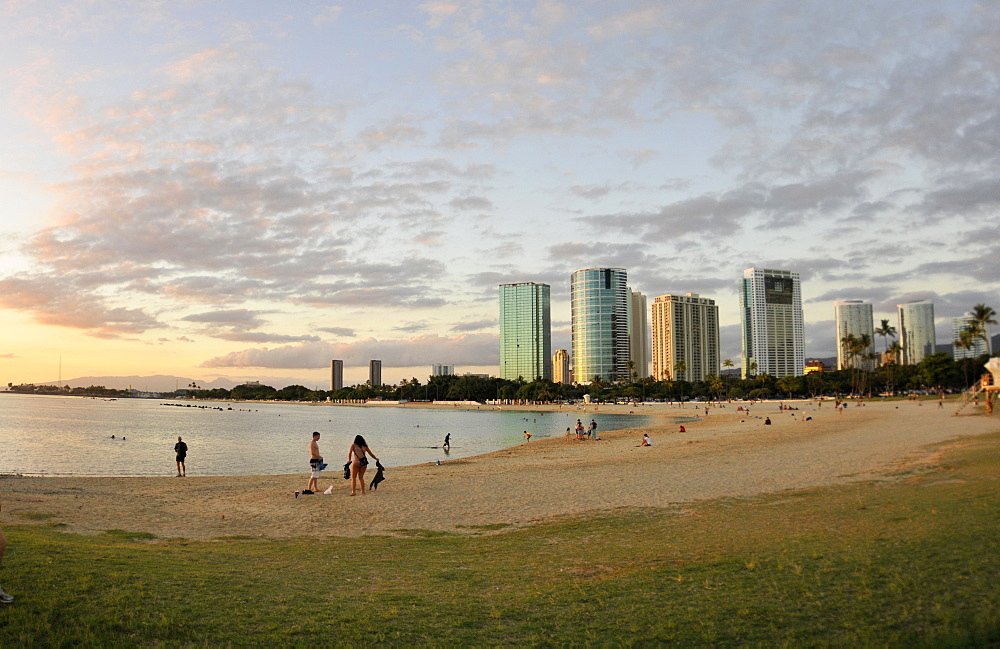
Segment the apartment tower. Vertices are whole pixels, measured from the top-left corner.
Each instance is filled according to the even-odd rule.
[[[343,360],[331,360],[331,378],[330,387],[331,391],[339,390],[343,388]]]
[[[933,302],[927,300],[920,300],[897,305],[898,310],[900,341],[902,348],[902,364],[913,365],[920,363],[926,356],[934,353],[936,342]]]
[[[640,292],[629,290],[629,324],[631,372],[635,378],[641,379],[649,376],[650,335],[647,300],[646,296]]]
[[[746,377],[765,373],[775,378],[787,376],[799,376],[804,374],[804,328],[799,274],[791,271],[756,268],[745,269],[741,282],[740,299],[742,334],[741,376]]]
[[[682,296],[669,294],[656,297],[651,307],[653,378],[657,380],[674,380],[701,381],[711,375],[718,375],[720,370],[718,308],[713,300],[691,293]]]
[[[531,282],[502,284],[499,287],[500,361],[500,378],[514,380],[521,378],[530,381],[537,379],[552,380],[551,341],[550,285]]]
[[[869,370],[874,369],[874,360],[870,357],[874,351],[874,339],[873,308],[871,304],[860,300],[835,301],[835,312],[837,356],[837,370],[852,368],[863,368]],[[843,342],[848,335],[852,335],[856,338],[860,338],[864,335],[868,336],[869,344],[863,353],[862,357],[852,357]]]
[[[382,367],[382,360],[370,360],[369,367],[369,385],[373,387],[378,387],[382,385],[381,371]]]
[[[596,377],[603,381],[624,381],[629,379],[630,342],[628,314],[630,297],[626,271],[621,268],[588,268],[575,271],[571,277],[571,313],[572,335],[573,379],[575,383],[589,383]]]
[[[974,320],[972,316],[966,315],[952,319],[953,343],[953,359],[958,360],[964,358],[977,358],[984,354],[991,354],[991,345],[988,345],[989,339],[989,325],[987,325],[986,340],[977,336],[971,340],[972,346],[968,349],[961,348],[958,344],[961,335]]]
[[[553,367],[553,383],[567,384],[572,382],[572,378],[570,375],[570,356],[568,350],[562,349],[557,349],[553,355],[552,361]]]

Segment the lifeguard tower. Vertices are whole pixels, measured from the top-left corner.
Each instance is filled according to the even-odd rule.
[[[963,405],[959,410],[972,401],[977,399],[981,393],[985,396],[986,401],[985,408],[987,414],[992,414],[994,398],[1000,393],[1000,358],[995,357],[990,359],[984,366],[988,373],[983,374],[978,385],[966,392],[966,397]]]

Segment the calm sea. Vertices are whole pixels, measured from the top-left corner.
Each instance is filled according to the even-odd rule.
[[[542,413],[484,410],[473,411],[383,407],[313,406],[298,404],[211,403],[189,408],[187,402],[137,399],[108,400],[72,397],[29,396],[5,393],[0,396],[0,473],[63,476],[159,476],[176,474],[173,447],[179,435],[188,444],[187,469],[189,475],[259,475],[305,473],[308,462],[308,445],[313,431],[321,432],[320,449],[331,470],[341,469],[354,436],[361,433],[386,467],[417,464],[481,454],[523,443],[526,429],[534,440],[561,435],[582,415],[575,411]],[[599,432],[652,425],[650,416],[599,414],[584,419],[596,419]],[[449,453],[439,447],[447,433],[452,434]]]

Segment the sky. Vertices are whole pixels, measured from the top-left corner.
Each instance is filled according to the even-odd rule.
[[[630,286],[648,296],[694,292],[717,301],[724,358],[740,361],[738,281],[752,265],[801,273],[807,358],[835,356],[834,300],[863,299],[897,327],[896,304],[920,298],[934,301],[939,344],[951,342],[950,320],[981,302],[1000,308],[1000,3],[938,0],[899,2],[730,1],[345,2],[0,0],[0,382],[37,383],[75,376],[173,374],[202,381],[289,378],[328,388],[330,359],[344,359],[347,384],[366,380],[368,359],[382,359],[384,382],[427,377],[432,363],[452,364],[460,372],[498,373],[498,283],[532,281],[551,284],[553,349],[570,347],[569,278],[574,269],[602,266],[626,268]]]

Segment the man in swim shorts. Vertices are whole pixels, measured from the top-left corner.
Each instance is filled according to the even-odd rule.
[[[185,463],[187,450],[187,445],[183,442],[182,437],[179,436],[174,448],[176,456],[177,472],[177,477],[186,477],[186,467]]]
[[[307,488],[303,492],[303,494],[310,494],[315,493],[318,489],[318,480],[320,476],[322,463],[323,459],[319,452],[318,441],[320,438],[320,432],[313,432],[311,441],[309,445],[310,461],[310,477]]]

